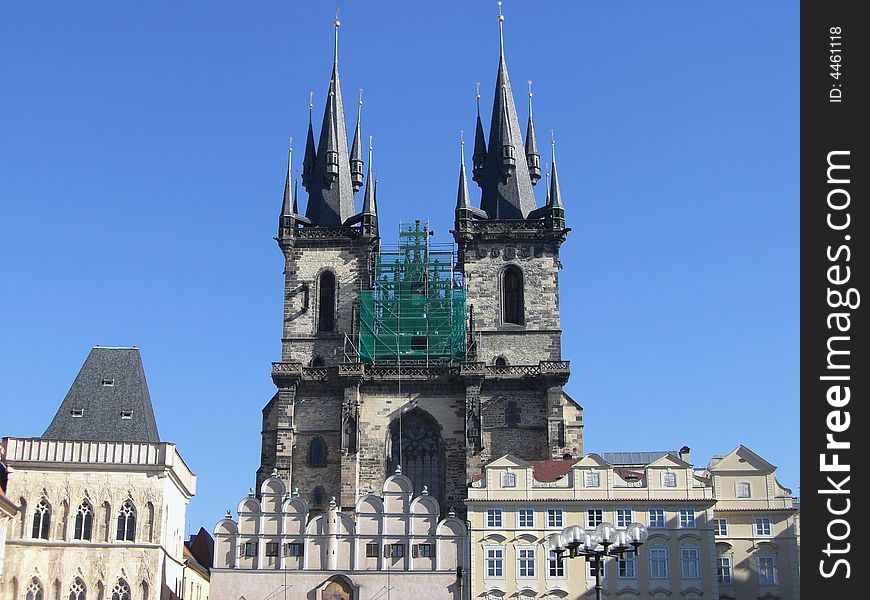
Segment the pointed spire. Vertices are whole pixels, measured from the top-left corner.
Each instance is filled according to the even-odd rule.
[[[373,152],[372,135],[369,138],[369,157],[368,168],[366,178],[366,186],[364,196],[362,211],[362,215],[372,215],[376,214],[374,194],[374,184],[372,172],[372,160]]]
[[[316,157],[316,150],[313,132],[312,116],[313,108],[313,98],[314,92],[309,92],[309,121],[308,128],[305,151],[303,161],[303,170],[302,177],[303,185],[306,190],[310,190],[313,179]]]
[[[461,131],[460,136],[460,153],[461,161],[458,193],[457,197],[456,210],[469,210],[471,206],[466,175],[464,156],[464,140]]]
[[[334,22],[335,34],[334,59],[328,94],[316,154],[316,158],[307,189],[309,193],[309,200],[306,209],[306,215],[315,226],[340,226],[354,214],[353,188],[348,149],[347,135],[338,68],[338,31],[340,23],[337,17]]]
[[[529,102],[529,112],[525,144],[525,151],[531,182],[534,187],[541,178],[540,160],[540,156],[537,145],[534,125],[533,121],[532,100],[533,95],[532,90],[532,81],[528,80],[529,90],[528,94]]]
[[[289,140],[288,151],[288,160],[281,214],[281,217],[289,216],[295,214],[296,214],[292,187],[292,136]]]
[[[359,90],[358,111],[358,116],[350,157],[351,176],[354,194],[362,187],[363,181],[363,164],[361,150],[361,123],[362,89]]]
[[[499,4],[500,56],[494,98],[486,164],[481,180],[482,197],[481,208],[493,219],[525,219],[536,207],[530,174],[526,164],[517,169],[518,157],[524,156],[521,133],[505,61],[503,27],[504,17],[501,12],[501,3]]]
[[[294,215],[299,215],[298,204],[298,186],[299,180],[297,176],[294,183],[293,202],[292,210]]]
[[[562,202],[557,173],[555,153],[555,146],[556,144],[554,135],[551,129],[551,136],[552,158],[550,186],[549,193],[549,205],[554,209],[564,209]]]
[[[476,82],[476,95],[477,115],[473,153],[472,160],[473,167],[472,172],[472,176],[475,182],[482,184],[487,154],[485,135],[480,114],[480,83]]]

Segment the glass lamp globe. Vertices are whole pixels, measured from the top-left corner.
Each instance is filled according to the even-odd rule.
[[[577,524],[563,529],[562,534],[565,546],[570,549],[573,549],[582,544],[583,538],[585,536],[585,532]]]
[[[646,542],[648,535],[647,529],[642,523],[634,522],[627,527],[626,531],[629,543],[636,545],[640,545]]]
[[[611,547],[613,550],[618,551],[623,550],[628,548],[630,543],[628,535],[626,531],[622,530],[617,530],[613,536]]]
[[[603,546],[607,546],[612,543],[616,530],[612,524],[608,522],[603,522],[595,528],[595,535]]]
[[[564,546],[562,542],[562,534],[558,533],[554,533],[548,536],[548,541],[549,549],[555,552],[564,551]]]

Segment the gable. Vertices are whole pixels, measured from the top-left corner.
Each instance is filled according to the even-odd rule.
[[[710,472],[719,473],[731,471],[738,472],[756,471],[760,474],[768,474],[774,472],[776,467],[765,460],[751,450],[741,444],[734,450],[723,458],[717,463],[709,468]]]

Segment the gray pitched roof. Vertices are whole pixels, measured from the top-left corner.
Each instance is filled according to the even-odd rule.
[[[112,348],[99,346],[92,348],[56,414],[42,437],[47,439],[153,442],[160,441],[140,354],[138,348]]]
[[[670,455],[676,457],[680,456],[678,451],[642,451],[640,452],[609,452],[601,453],[602,458],[612,465],[647,465],[665,456]]]

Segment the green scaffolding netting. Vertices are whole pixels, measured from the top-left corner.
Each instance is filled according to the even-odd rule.
[[[461,278],[454,273],[454,255],[451,245],[449,250],[435,250],[429,242],[429,226],[417,222],[409,225],[400,225],[398,249],[379,252],[375,260],[373,290],[361,292],[359,347],[360,358],[364,362],[408,360],[464,360],[466,339],[465,320],[466,293]]]

